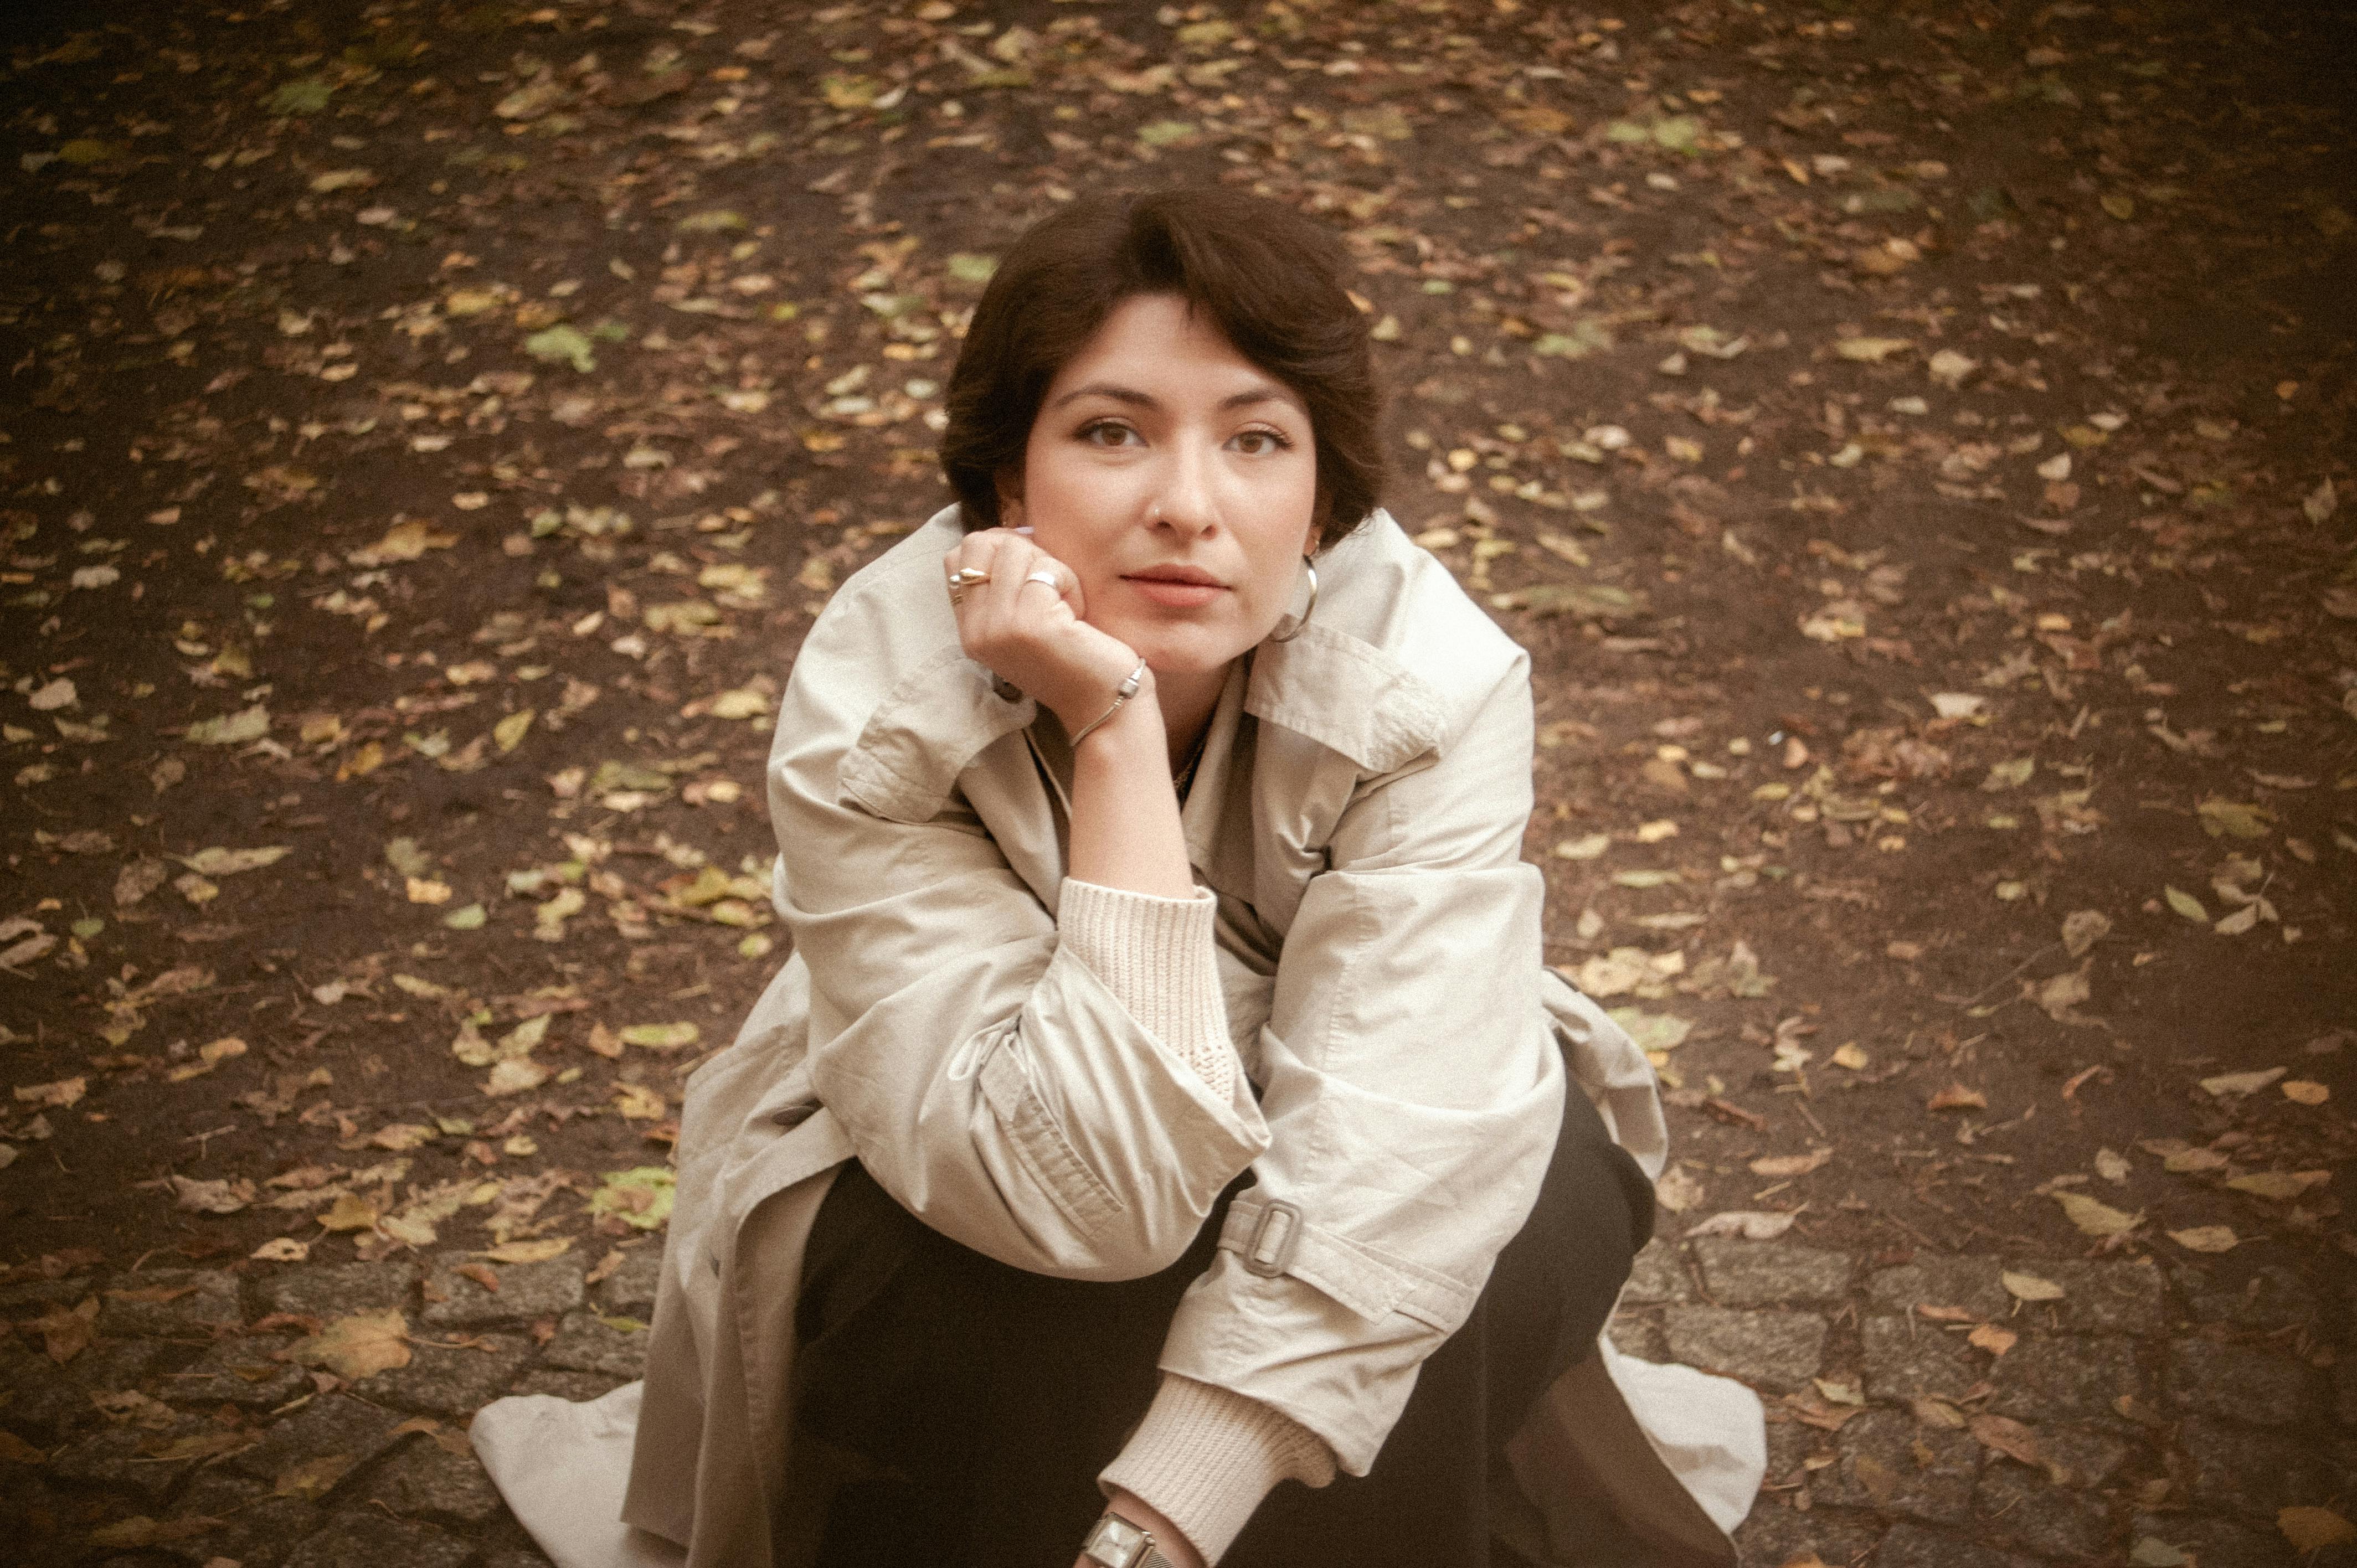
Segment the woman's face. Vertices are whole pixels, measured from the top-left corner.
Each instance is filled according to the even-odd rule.
[[[1318,476],[1309,413],[1295,392],[1243,357],[1180,296],[1147,294],[1125,300],[1051,382],[1028,435],[1020,497],[1003,496],[1002,521],[1032,528],[1034,543],[1073,568],[1081,580],[1085,620],[1135,650],[1159,676],[1203,675],[1220,670],[1266,636],[1293,603],[1312,537]]]

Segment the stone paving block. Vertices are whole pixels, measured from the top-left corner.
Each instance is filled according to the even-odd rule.
[[[1663,1309],[1663,1328],[1674,1359],[1707,1370],[1724,1372],[1770,1388],[1797,1388],[1820,1369],[1827,1327],[1824,1317],[1809,1312],[1747,1311],[1708,1306],[1674,1306]]]
[[[487,1264],[500,1283],[497,1293],[487,1290],[472,1277],[457,1273],[457,1265],[476,1261],[468,1253],[452,1252],[440,1258],[427,1281],[422,1321],[438,1327],[471,1326],[497,1323],[518,1323],[559,1316],[581,1307],[586,1299],[583,1262],[568,1254],[536,1263]]]
[[[13,1333],[0,1339],[0,1425],[23,1434],[46,1434],[96,1418],[86,1394],[67,1374],[64,1369],[38,1349],[27,1348]]]
[[[657,1298],[662,1254],[659,1241],[649,1241],[623,1251],[623,1262],[617,1270],[592,1288],[598,1309],[609,1314],[624,1314],[650,1320]]]
[[[1758,1242],[1713,1236],[1694,1243],[1706,1290],[1720,1305],[1752,1306],[1830,1300],[1846,1294],[1855,1268],[1849,1254],[1777,1242]]]
[[[262,1289],[269,1311],[308,1316],[324,1321],[389,1307],[409,1312],[421,1272],[414,1262],[402,1260],[302,1268],[267,1276]]]
[[[301,1498],[276,1498],[270,1483],[243,1478],[217,1466],[200,1471],[177,1502],[168,1518],[202,1517],[221,1521],[214,1529],[174,1545],[173,1552],[191,1563],[205,1563],[223,1558],[239,1563],[242,1568],[279,1568],[296,1544],[317,1530],[324,1510]]]
[[[1996,1388],[1988,1408],[2024,1421],[2041,1422],[2058,1414],[2116,1418],[2116,1399],[2124,1394],[2145,1398],[2146,1382],[2137,1364],[2135,1341],[2115,1337],[2034,1337],[2026,1334],[2013,1348],[1996,1360],[1988,1376]]]
[[[2238,1511],[2272,1518],[2282,1507],[2328,1504],[2335,1488],[2331,1455],[2301,1436],[2198,1416],[2188,1417],[2179,1427],[2179,1444],[2194,1467],[2192,1490],[2197,1500]]]
[[[2174,1514],[2138,1516],[2133,1520],[2129,1533],[2130,1543],[2148,1538],[2176,1548],[2201,1568],[2287,1568],[2299,1560],[2273,1524],[2252,1526],[2222,1518]]]
[[[1621,1300],[1623,1305],[1655,1305],[1691,1300],[1691,1283],[1676,1243],[1657,1236],[1637,1253]]]
[[[469,1454],[452,1454],[420,1434],[385,1460],[354,1495],[373,1504],[381,1503],[396,1516],[422,1518],[436,1523],[458,1528],[478,1527],[500,1516],[505,1505],[480,1464]]]
[[[2191,1337],[2174,1341],[2165,1386],[2170,1402],[2180,1408],[2262,1425],[2287,1426],[2311,1420],[2321,1380],[2316,1370],[2299,1360],[2244,1345]]]
[[[2035,1560],[1993,1548],[1975,1541],[1938,1532],[1903,1522],[1894,1527],[1883,1539],[1872,1560],[1875,1568],[2040,1568]]]
[[[1985,1467],[1975,1494],[1975,1509],[1995,1536],[2009,1540],[2040,1555],[2093,1557],[2104,1552],[2112,1534],[2108,1510],[2085,1497],[2050,1482],[2044,1476],[2009,1460],[1991,1460]]]
[[[579,1402],[594,1400],[632,1379],[629,1377],[534,1367],[516,1380],[511,1391],[519,1395],[543,1394]]]
[[[2188,1302],[2197,1321],[2221,1324],[2267,1333],[2305,1326],[2317,1318],[2320,1308],[2314,1292],[2297,1273],[2277,1264],[2262,1267],[2240,1284],[2198,1286],[2187,1290]]]
[[[1743,1563],[1760,1568],[1775,1568],[1814,1552],[1823,1563],[1836,1565],[1860,1562],[1873,1547],[1882,1530],[1878,1522],[1815,1507],[1803,1513],[1778,1500],[1762,1498],[1738,1530],[1735,1537]]]
[[[1877,1272],[1867,1281],[1869,1313],[1904,1316],[1911,1306],[1932,1305],[1964,1307],[1984,1317],[2002,1319],[2013,1305],[1999,1278],[2002,1271],[1997,1260],[1977,1256],[1922,1257],[1909,1263]]]
[[[150,1338],[100,1340],[68,1363],[64,1369],[67,1380],[83,1391],[85,1402],[89,1393],[135,1389],[178,1355],[186,1354],[180,1348]]]
[[[455,1348],[412,1342],[412,1360],[407,1366],[382,1372],[354,1385],[354,1391],[364,1398],[404,1410],[468,1417],[485,1403],[502,1395],[534,1354],[533,1343],[522,1335],[480,1336],[479,1343]]]
[[[223,1271],[157,1269],[117,1276],[101,1294],[102,1304],[98,1322],[99,1332],[107,1337],[195,1337],[244,1322],[237,1276]],[[171,1299],[150,1299],[167,1294]]]
[[[335,1455],[350,1455],[357,1469],[398,1440],[392,1434],[401,1417],[339,1392],[322,1395],[270,1427],[261,1443],[227,1461],[234,1472],[268,1484],[296,1463]]]
[[[2053,1312],[2061,1326],[2071,1331],[2145,1336],[2162,1332],[2168,1314],[2161,1272],[2150,1262],[2064,1260],[2022,1265],[2024,1270],[2064,1287],[2065,1296],[2040,1308]]]
[[[1641,1359],[1659,1362],[1671,1359],[1668,1344],[1657,1317],[1651,1313],[1624,1310],[1614,1315],[1608,1326],[1608,1332],[1615,1347],[1624,1354]]]
[[[164,1375],[158,1381],[157,1396],[175,1403],[211,1406],[226,1403],[247,1409],[270,1410],[288,1402],[312,1385],[303,1368],[276,1359],[276,1352],[296,1342],[293,1336],[235,1336],[219,1340],[186,1369]]]
[[[1966,1433],[1922,1425],[1903,1411],[1873,1410],[1846,1423],[1836,1436],[1839,1463],[1819,1473],[1812,1489],[1817,1502],[1869,1509],[1884,1515],[1937,1523],[1961,1521],[1969,1516],[1983,1455],[1981,1444]]]
[[[2099,1487],[2113,1480],[2134,1450],[2129,1443],[2112,1434],[2083,1426],[2040,1424],[2037,1429],[2040,1451],[2047,1460],[2065,1473],[2061,1483],[2083,1488]]]
[[[1804,1461],[1813,1455],[1829,1449],[1832,1435],[1796,1421],[1770,1419],[1766,1427],[1768,1458],[1767,1477],[1771,1482],[1799,1479]]]
[[[642,1375],[649,1334],[617,1329],[592,1314],[577,1311],[565,1318],[544,1354],[544,1364],[561,1369],[599,1373],[627,1380]]]
[[[184,1436],[202,1434],[215,1430],[211,1423],[191,1416],[168,1428],[152,1432],[134,1426],[110,1426],[92,1433],[54,1454],[48,1462],[50,1475],[63,1481],[135,1492],[150,1504],[162,1501],[194,1466],[195,1461],[166,1463],[151,1457],[145,1450]]]
[[[1959,1397],[1981,1379],[1985,1358],[1969,1348],[1963,1336],[1921,1319],[1882,1316],[1866,1318],[1861,1328],[1867,1397],[1880,1402],[1901,1402],[1921,1394]]]
[[[464,1568],[475,1553],[469,1541],[425,1524],[385,1517],[372,1510],[367,1513],[340,1514],[305,1541],[286,1560],[285,1568],[382,1568],[391,1563],[405,1568]]]

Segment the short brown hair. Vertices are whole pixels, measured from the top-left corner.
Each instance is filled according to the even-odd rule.
[[[1317,510],[1322,549],[1352,532],[1380,502],[1384,467],[1378,427],[1381,407],[1366,324],[1342,282],[1347,260],[1340,243],[1322,227],[1276,202],[1214,187],[1079,199],[1032,226],[1008,250],[976,307],[949,384],[940,459],[971,530],[997,526],[999,474],[1021,471],[1030,430],[1052,379],[1122,302],[1142,294],[1177,295],[1208,313],[1235,350],[1300,396],[1311,418],[1317,465]]]

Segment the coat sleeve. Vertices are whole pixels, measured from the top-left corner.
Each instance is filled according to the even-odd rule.
[[[1360,784],[1336,823],[1326,870],[1312,877],[1281,946],[1272,1013],[1261,1040],[1270,1145],[1254,1164],[1258,1186],[1233,1202],[1213,1265],[1184,1296],[1166,1344],[1162,1369],[1262,1401],[1323,1437],[1346,1472],[1364,1475],[1405,1402],[1422,1363],[1465,1319],[1500,1251],[1529,1214],[1559,1128],[1566,1077],[1540,1000],[1542,876],[1520,856],[1531,803],[1532,722],[1526,659],[1519,657],[1432,757]]]
[[[854,752],[907,772],[955,762],[960,726],[992,699],[933,701],[954,677],[938,670],[914,685],[913,705],[881,703],[822,648],[806,650],[787,693],[770,772],[770,803],[780,848],[776,903],[812,980],[809,1062],[814,1091],[847,1133],[864,1167],[909,1212],[959,1242],[1018,1268],[1081,1279],[1129,1279],[1165,1268],[1185,1251],[1223,1188],[1266,1144],[1266,1130],[1241,1073],[1222,1094],[1136,1018],[1059,931],[1057,919],[954,788],[913,808],[891,791],[852,787]],[[1022,746],[1019,725],[1011,721],[986,744]]]

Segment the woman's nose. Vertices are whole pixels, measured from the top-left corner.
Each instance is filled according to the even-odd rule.
[[[1211,455],[1181,448],[1169,454],[1150,513],[1164,526],[1189,535],[1200,533],[1216,525],[1217,514]]]

